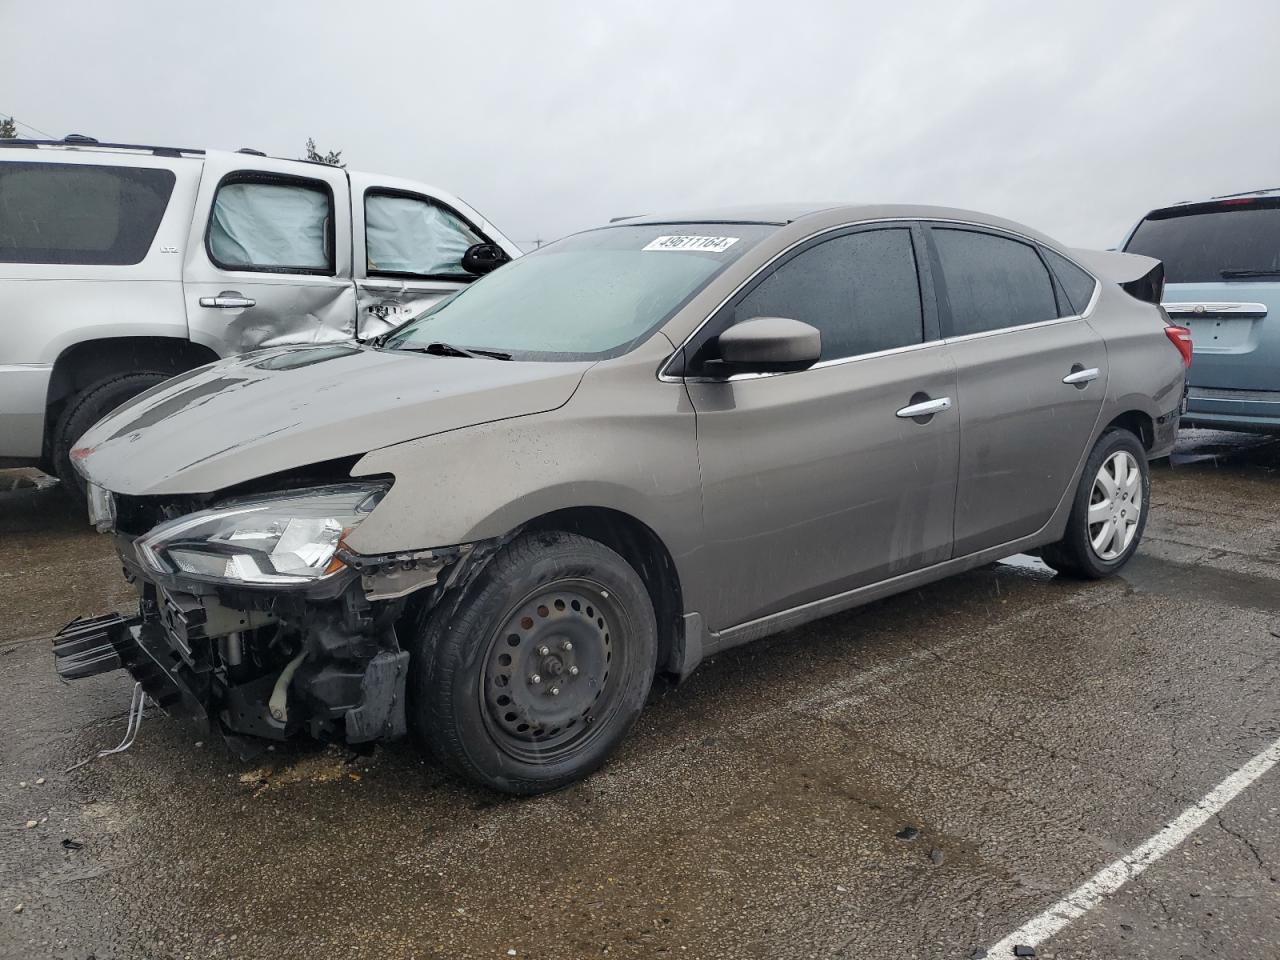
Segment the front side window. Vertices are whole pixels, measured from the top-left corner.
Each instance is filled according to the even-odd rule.
[[[923,342],[923,319],[921,298],[911,235],[907,227],[857,232],[827,240],[805,249],[780,265],[735,305],[733,322],[768,316],[784,317],[810,324],[821,332],[823,361],[876,352]]]
[[[1126,252],[1144,255],[1163,261],[1168,283],[1219,283],[1225,281],[1273,280],[1280,277],[1280,198],[1234,198],[1210,204],[1200,204],[1153,212],[1140,223],[1125,248]]]
[[[367,272],[371,275],[466,278],[473,276],[461,266],[462,256],[470,246],[486,241],[454,213],[440,205],[421,197],[369,191],[365,198]]]
[[[651,335],[716,275],[775,229],[775,225],[676,223],[606,227],[571,236],[510,262],[424,312],[387,339],[386,346],[393,349],[423,349],[436,342],[473,350],[499,352],[524,360],[567,360],[600,359],[621,355]]]
[[[334,272],[331,238],[332,202],[328,187],[310,182],[263,180],[224,182],[215,195],[208,232],[208,251],[214,263],[224,269],[269,272],[330,274]]]
[[[987,233],[958,229],[934,227],[932,233],[941,267],[950,316],[943,315],[944,336],[961,336],[1055,319],[1059,313],[1050,274],[1034,248],[1023,242]]]
[[[26,162],[0,163],[0,262],[75,265],[134,265],[145,259],[164,215],[175,181],[175,174],[170,170],[99,165]]]

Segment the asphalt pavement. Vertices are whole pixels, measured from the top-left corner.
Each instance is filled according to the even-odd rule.
[[[1140,553],[1119,578],[1090,584],[1061,579],[1032,558],[1018,557],[718,656],[682,686],[659,685],[636,730],[601,774],[555,795],[514,801],[459,784],[398,743],[361,756],[343,748],[297,745],[247,764],[151,709],[131,750],[64,772],[123,736],[131,684],[122,673],[64,685],[54,677],[48,635],[76,616],[129,606],[130,598],[109,545],[55,489],[39,489],[0,473],[0,958],[566,958],[966,958],[1037,935],[1036,957],[1071,958],[1280,957],[1280,750],[1280,438],[1188,431],[1171,462],[1154,466],[1152,515]]]

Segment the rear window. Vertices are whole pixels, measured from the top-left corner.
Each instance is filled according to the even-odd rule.
[[[170,170],[98,165],[7,162],[0,164],[0,262],[76,265],[133,265],[145,259],[165,211],[176,179]]]
[[[1059,314],[1050,274],[1036,251],[1026,243],[992,234],[949,228],[932,228],[944,281],[950,316],[943,316],[946,337],[961,336],[1055,319]]]
[[[1154,212],[1141,222],[1125,248],[1126,252],[1150,256],[1163,261],[1168,283],[1197,283],[1280,278],[1280,200],[1234,200]]]

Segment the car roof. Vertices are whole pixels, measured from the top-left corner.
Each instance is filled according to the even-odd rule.
[[[961,222],[989,226],[1021,234],[1043,242],[1054,243],[1049,238],[1024,225],[993,215],[965,209],[931,205],[830,202],[793,202],[699,210],[661,215],[643,215],[614,219],[608,226],[679,224],[760,224],[780,226],[811,218],[823,224],[883,219],[917,219]]]
[[[0,141],[0,146],[17,150],[22,148],[65,151],[78,154],[94,152],[117,156],[133,154],[150,154],[157,157],[174,158],[201,158],[217,151],[212,149],[169,146],[162,145],[102,142],[86,137],[70,136],[60,140],[45,140],[17,138]],[[260,157],[306,165],[330,166],[320,161],[310,160],[303,158],[274,156],[252,148],[241,148],[231,152],[249,157]]]

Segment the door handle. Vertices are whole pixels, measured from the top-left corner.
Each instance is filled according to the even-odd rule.
[[[216,296],[199,298],[199,306],[209,308],[234,309],[255,307],[256,302],[253,298],[245,297],[234,291],[224,291]]]
[[[1100,370],[1097,368],[1089,368],[1087,369],[1075,369],[1061,380],[1064,384],[1082,386],[1097,379],[1100,375]]]
[[[896,411],[897,418],[910,419],[920,417],[927,417],[951,408],[953,402],[949,396],[911,404]]]

